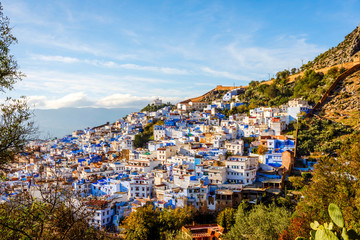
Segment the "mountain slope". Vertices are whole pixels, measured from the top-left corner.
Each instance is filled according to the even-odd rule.
[[[354,29],[351,33],[346,36],[344,40],[335,47],[332,48],[316,57],[314,60],[307,63],[302,66],[303,69],[317,69],[334,66],[340,64],[351,62],[360,57],[360,25]]]
[[[83,129],[87,127],[92,127],[109,122],[114,122],[118,119],[125,116],[130,113],[138,110],[139,109],[127,108],[116,108],[112,109],[98,108],[62,108],[58,109],[38,109],[34,110],[34,119],[35,123],[39,128],[39,132],[40,138],[51,138],[55,137],[60,138],[67,134],[71,134],[73,130]]]
[[[338,84],[336,88],[330,95],[328,99],[322,107],[320,115],[324,118],[350,126],[355,129],[360,130],[360,71],[357,71],[343,80]]]

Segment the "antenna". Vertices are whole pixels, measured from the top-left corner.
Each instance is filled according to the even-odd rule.
[[[304,59],[301,59],[302,63],[303,66],[303,63]]]

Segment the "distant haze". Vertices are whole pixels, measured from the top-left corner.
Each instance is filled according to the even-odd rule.
[[[39,127],[39,138],[53,138],[55,137],[60,138],[64,136],[72,133],[72,131],[82,129],[89,127],[94,127],[108,122],[112,123],[121,118],[132,112],[139,111],[139,109],[131,108],[113,108],[109,109],[103,108],[62,108],[58,109],[38,109],[34,110],[35,118],[35,125]]]

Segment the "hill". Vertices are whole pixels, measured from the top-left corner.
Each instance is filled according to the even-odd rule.
[[[360,71],[357,71],[338,83],[335,89],[331,93],[326,101],[321,108],[320,116],[326,119],[344,124],[350,126],[355,129],[360,130],[360,124],[359,120],[360,114]]]
[[[191,101],[194,102],[210,102],[212,101],[220,98],[228,92],[228,91],[240,88],[245,88],[248,86],[227,86],[217,85],[216,88],[213,89],[202,95],[198,97],[191,98],[183,101],[180,103],[187,103]]]
[[[323,98],[324,94],[328,93],[329,88],[333,86],[337,79],[342,73],[360,63],[360,26],[354,29],[351,33],[346,36],[343,42],[316,57],[314,60],[306,64],[301,67],[302,71],[298,72],[285,70],[276,74],[276,78],[269,81],[251,81],[248,86],[233,87],[220,85],[201,96],[189,99],[181,103],[187,103],[191,101],[196,102],[210,102],[214,100],[219,99],[228,91],[233,89],[240,88],[244,91],[238,96],[239,100],[250,103],[251,107],[270,106],[278,106],[287,102],[288,100],[301,97],[308,101],[314,105]],[[344,96],[354,93],[344,93],[348,90],[354,91],[357,85],[352,86],[352,84],[358,82],[358,75],[355,74],[347,84],[351,86],[347,86],[342,92]],[[327,102],[326,108],[334,108],[338,109],[338,105],[331,106],[335,102]],[[344,85],[340,85],[331,92],[338,92]]]
[[[92,127],[108,122],[114,122],[118,119],[125,116],[130,113],[138,110],[139,109],[125,108],[116,108],[112,109],[98,108],[62,108],[58,109],[34,109],[34,119],[37,125],[38,125],[40,138],[53,138],[55,137],[60,138],[68,134],[71,134],[74,130],[87,128],[88,127]]]
[[[336,46],[323,53],[319,55],[313,60],[302,66],[303,69],[318,69],[322,68],[329,67],[354,61],[355,59],[360,57],[359,50],[360,52],[360,25],[351,32],[351,33],[347,35],[343,41]]]

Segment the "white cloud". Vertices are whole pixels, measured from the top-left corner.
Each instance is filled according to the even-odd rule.
[[[169,83],[169,80],[162,79],[129,75],[104,74],[86,73],[66,73],[58,71],[44,71],[28,70],[24,70],[27,76],[23,81],[17,83],[16,89],[19,91],[45,92],[44,93],[55,95],[62,95],[74,92],[84,92],[88,94],[103,95],[101,96],[108,95],[115,93],[132,93],[130,94],[138,93],[144,90],[155,90],[153,86],[149,87],[149,85]],[[31,95],[27,93],[24,95]]]
[[[234,74],[224,71],[217,71],[212,69],[208,67],[204,67],[200,69],[203,71],[203,72],[211,74],[212,76],[226,78],[237,80],[249,80],[251,79],[246,76],[242,76]]]
[[[139,107],[144,106],[149,103],[154,99],[158,97],[159,96],[134,96],[130,94],[112,94],[114,95],[107,96],[98,100],[97,102],[97,106],[106,107]],[[159,98],[163,100],[163,102],[171,102],[175,103],[181,100],[182,100],[182,98],[172,97],[161,97]]]
[[[27,77],[21,82],[19,82],[17,89],[22,90],[42,91],[48,94],[56,93],[61,94],[68,94],[74,92],[101,93],[105,94],[111,91],[125,91],[127,86],[122,85],[120,77],[105,74],[77,73],[66,73],[58,71],[47,71],[25,70]]]
[[[177,75],[181,75],[188,74],[188,71],[183,69],[179,69],[167,67],[147,66],[143,66],[135,64],[119,64],[113,61],[87,60],[89,59],[81,60],[77,58],[62,56],[55,56],[37,55],[33,55],[32,58],[34,60],[38,60],[47,62],[51,62],[72,63],[78,63],[80,62],[85,63],[90,65],[99,66],[110,68],[126,69],[131,70],[146,71],[162,73],[167,74]]]
[[[240,69],[253,72],[274,72],[288,68],[297,67],[301,65],[301,59],[307,59],[312,58],[324,50],[325,49],[320,48],[314,44],[309,44],[304,36],[297,37],[295,36],[285,36],[283,35],[276,38],[272,46],[268,48],[260,47],[241,47],[239,43],[235,42],[228,45],[225,49],[233,63]]]
[[[143,66],[135,64],[129,64],[131,63],[125,64],[119,64],[112,61],[108,61],[88,60],[84,60],[85,63],[91,64],[97,66],[101,66],[111,68],[125,69],[132,70],[145,71],[161,73],[165,74],[176,75],[182,75],[190,73],[186,70],[167,67],[147,66]]]
[[[48,62],[53,62],[70,63],[75,63],[80,62],[80,60],[76,58],[71,57],[57,56],[51,56],[39,55],[35,55],[31,58],[34,60],[38,60]]]
[[[28,101],[29,105],[35,108],[40,109],[54,109],[68,107],[90,107],[113,108],[128,108],[135,107],[140,108],[148,104],[154,99],[158,97],[164,101],[162,102],[169,102],[176,103],[184,99],[183,98],[173,97],[149,96],[137,96],[129,94],[115,94],[107,96],[100,98],[91,98],[86,94],[82,92],[76,92],[58,98],[52,98],[45,96],[29,96]]]
[[[165,67],[146,66],[142,66],[134,64],[121,64],[116,66],[126,69],[136,70],[147,71],[158,72],[166,74],[186,74],[189,72],[186,70],[173,68]]]
[[[29,96],[28,98],[28,102],[30,106],[34,106],[36,108],[42,109],[42,108],[46,109],[49,108],[54,109],[68,107],[92,107],[93,102],[90,100],[86,94],[82,92],[77,92],[79,93],[73,93],[66,95],[63,97],[56,99],[48,99],[48,97],[44,96]]]

